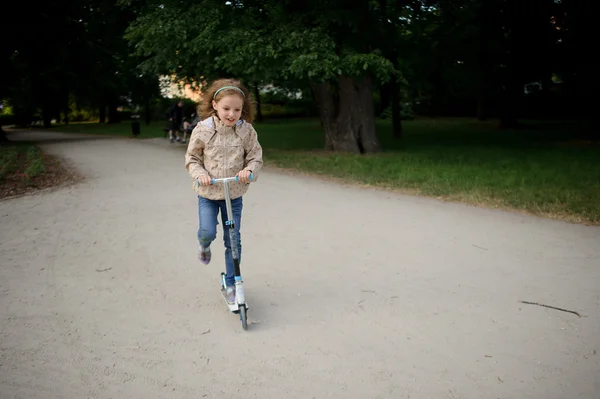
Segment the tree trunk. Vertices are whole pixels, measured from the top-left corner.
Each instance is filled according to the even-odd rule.
[[[489,67],[488,60],[487,49],[481,49],[480,57],[479,72],[478,92],[477,107],[477,119],[480,121],[486,121],[488,117],[488,112],[487,108],[488,104],[489,82]],[[483,36],[480,39],[482,47],[483,47],[486,40]]]
[[[523,91],[522,72],[521,74],[523,56],[523,52],[521,40],[524,40],[524,36],[525,32],[522,28],[523,20],[520,12],[522,5],[518,0],[508,0],[506,3],[507,8],[504,10],[508,32],[508,53],[502,88],[500,108],[501,110],[499,128],[506,129],[516,128],[518,124],[518,120],[517,111],[520,105]]]
[[[380,108],[377,113],[379,115],[387,109],[391,104],[391,91],[389,82],[384,84],[382,84],[379,91],[380,95],[381,102],[380,104]]]
[[[372,83],[370,77],[358,81],[342,76],[335,86],[321,82],[310,82],[318,104],[321,118],[325,132],[325,149],[340,152],[356,153],[357,154],[372,153],[380,151],[380,146],[376,136],[374,110],[372,95]]]
[[[99,123],[105,123],[106,121],[106,106],[104,103],[103,105],[99,107]]]
[[[51,123],[53,111],[48,103],[47,103],[43,106],[42,111],[42,117],[43,125],[45,129],[51,128]]]
[[[395,75],[389,83],[384,85],[385,91],[385,102],[384,99],[384,92],[382,89],[382,108],[386,109],[391,102],[392,119],[392,136],[399,140],[402,136],[401,108],[400,101],[400,86]],[[379,0],[379,5],[381,12],[381,20],[385,22],[381,26],[381,33],[383,37],[394,37],[393,25],[387,23],[388,19],[388,5],[386,0]],[[384,40],[384,55],[393,62],[394,69],[399,70],[397,49],[393,42],[395,41]],[[420,3],[414,1],[413,5],[415,14],[417,19],[420,14]]]
[[[52,90],[46,89],[41,91],[41,118],[42,124],[44,128],[51,128],[51,121],[54,114],[55,109],[54,104],[56,100],[55,94]]]
[[[64,122],[67,126],[69,123],[69,111],[70,113],[69,104],[69,97],[68,93],[67,93],[64,98],[62,104],[62,110],[64,114],[64,119],[61,121]]]
[[[391,94],[392,116],[392,132],[393,138],[398,139],[402,139],[402,119],[401,115],[400,92],[400,87],[395,77],[393,77],[390,85],[391,87]]]
[[[487,91],[481,87],[480,86],[480,90],[478,98],[477,109],[477,119],[480,121],[486,121],[487,119]]]
[[[263,117],[261,107],[260,93],[258,85],[254,85],[253,90],[256,103],[256,119],[259,123],[263,121]]]
[[[144,95],[144,105],[145,121],[146,125],[150,125],[151,121],[151,115],[150,102],[150,98],[147,94],[145,97]]]
[[[325,144],[324,149],[328,151],[333,151],[333,145],[326,130],[325,131],[324,119],[321,110],[321,106],[322,106],[317,97],[317,89],[321,89],[318,84],[314,84],[310,80],[309,85],[312,100],[316,104],[319,111],[320,117],[319,121],[320,123],[320,127],[324,130],[325,134]]]
[[[479,4],[478,16],[479,28],[478,68],[478,91],[477,114],[477,119],[481,121],[487,120],[488,113],[487,110],[487,102],[489,90],[490,68],[491,68],[490,59],[492,50],[490,47],[492,43],[493,25],[495,19],[493,15],[494,2],[490,0],[481,0]]]
[[[391,106],[392,132],[392,137],[399,139],[402,137],[402,124],[399,87],[398,83],[395,80],[394,76],[391,81],[383,85],[380,90],[380,94],[382,102],[382,111],[386,110],[387,108]]]
[[[501,100],[500,107],[501,111],[500,115],[499,128],[502,129],[509,129],[516,128],[518,124],[518,121],[516,113],[516,104],[517,96],[513,93],[515,93],[514,83],[509,81],[504,88],[501,95]]]
[[[111,124],[120,122],[117,110],[117,105],[115,99],[111,98],[110,100],[109,98],[108,111],[108,124]]]

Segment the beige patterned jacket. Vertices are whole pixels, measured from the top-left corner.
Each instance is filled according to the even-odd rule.
[[[241,120],[233,127],[227,127],[216,117],[212,116],[198,123],[191,135],[185,157],[185,166],[193,182],[193,188],[197,194],[205,198],[214,200],[225,199],[222,184],[205,187],[199,186],[196,179],[203,175],[207,175],[212,178],[234,177],[241,170],[251,170],[256,180],[263,163],[262,156],[262,148],[258,141],[257,133],[251,124]],[[230,187],[231,200],[237,198],[247,193],[249,183],[231,182]]]

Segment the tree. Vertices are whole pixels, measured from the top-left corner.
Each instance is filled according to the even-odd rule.
[[[219,76],[231,75],[249,82],[269,82],[275,84],[292,80],[305,80],[310,86],[318,105],[325,132],[327,149],[346,152],[367,153],[379,151],[380,146],[376,136],[372,93],[375,81],[387,81],[394,71],[392,63],[384,57],[377,45],[376,36],[372,29],[377,23],[377,13],[370,1],[345,2],[340,0],[322,1],[313,0],[284,2],[272,0],[243,2],[239,1],[225,2],[213,0],[201,0],[187,3],[171,0],[147,3],[140,10],[139,16],[128,30],[127,37],[136,49],[135,54],[145,58],[144,68],[154,73],[177,74],[181,77],[205,78],[209,80]]]
[[[0,83],[0,98],[9,100],[14,110],[17,124],[28,124],[34,115],[41,111],[44,126],[48,127],[53,116],[60,112],[60,105],[66,103],[66,87],[73,77],[73,71],[70,67],[71,55],[67,49],[71,34],[77,29],[77,18],[79,5],[62,1],[43,4],[35,8],[34,14],[24,11],[15,11],[15,15],[26,14],[36,20],[36,24],[3,41],[2,50],[4,73]],[[47,27],[54,24],[60,24],[64,29],[48,29]],[[25,7],[18,3],[16,7]]]
[[[134,17],[134,10],[128,8],[116,9],[110,0],[82,0],[74,1],[58,0],[37,6],[31,10],[22,10],[14,15],[26,15],[37,22],[8,39],[2,41],[1,54],[4,68],[0,81],[0,99],[7,99],[14,110],[17,124],[28,125],[35,115],[41,114],[45,127],[49,127],[53,118],[68,120],[70,100],[74,99],[78,104],[100,110],[101,119],[105,118],[107,108],[109,123],[118,121],[117,107],[123,103],[123,99],[132,96],[134,91],[141,91],[150,95],[156,93],[157,75],[143,76],[135,69],[140,60],[131,59],[128,43],[123,37],[125,29]],[[16,7],[25,7],[25,3],[19,3]],[[59,25],[60,29],[48,28]]]

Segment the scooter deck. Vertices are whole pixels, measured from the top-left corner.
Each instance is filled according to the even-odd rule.
[[[239,306],[237,302],[232,304],[233,303],[228,302],[226,296],[226,289],[222,288],[220,290],[224,300],[230,311],[234,313],[238,313],[239,311]],[[250,309],[249,308],[249,306],[247,302],[244,305],[246,306],[246,310]]]
[[[221,289],[221,293],[226,304],[231,312],[237,312],[239,311],[239,307],[237,303],[238,302],[233,303],[233,304],[227,301],[226,293],[226,289],[222,288]]]

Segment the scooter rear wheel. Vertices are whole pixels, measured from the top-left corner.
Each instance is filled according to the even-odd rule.
[[[239,313],[242,326],[243,330],[247,330],[247,310],[246,305],[240,305],[239,308]]]

